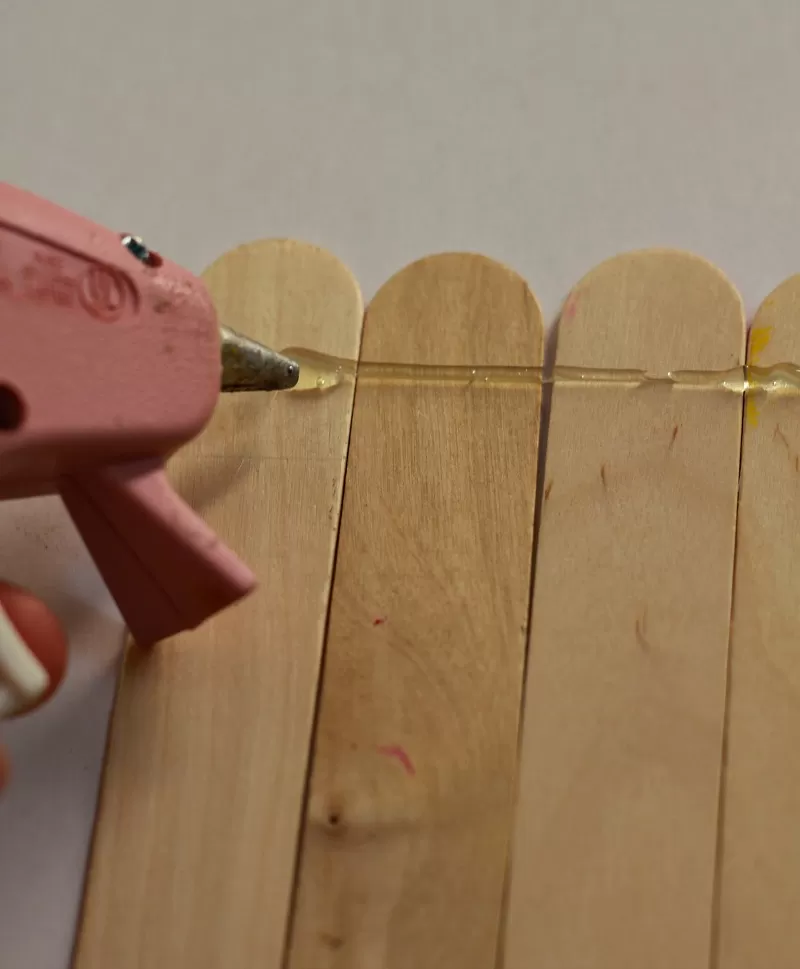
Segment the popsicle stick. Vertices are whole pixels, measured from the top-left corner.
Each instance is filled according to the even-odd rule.
[[[796,397],[781,397],[774,394],[749,396],[744,431],[729,683],[728,720],[720,838],[717,954],[711,969],[751,969],[755,966],[790,969],[800,966],[800,836],[797,829],[800,816],[800,487],[800,404]],[[751,332],[748,361],[759,366],[800,361],[800,276],[793,276],[774,291],[758,310]]]
[[[75,969],[131,969],[159,965],[175,969],[228,969],[237,965],[277,969],[282,960],[340,504],[352,403],[352,386],[324,396],[245,394],[224,395],[205,434],[176,457],[170,469],[178,489],[257,574],[260,586],[252,596],[195,631],[147,651],[129,648],[115,711]],[[204,274],[223,321],[272,346],[302,343],[350,358],[358,354],[363,307],[357,285],[343,265],[327,252],[299,243],[269,241],[244,246],[222,257]]]
[[[742,399],[731,392],[659,385],[635,389],[560,384],[554,388],[533,605],[505,955],[505,969],[704,969],[708,966],[732,580]],[[717,269],[694,256],[673,251],[645,251],[616,257],[590,272],[571,293],[560,322],[558,365],[643,369],[658,374],[674,369],[724,369],[742,364],[745,325],[740,297]]]
[[[380,969],[386,967],[484,969],[494,963],[510,826],[528,605],[537,460],[540,389],[533,385],[415,384],[412,377],[404,386],[363,380],[357,388],[341,531],[289,962],[291,969]],[[522,278],[497,263],[477,255],[449,254],[425,259],[403,270],[381,289],[367,311],[361,359],[406,363],[540,365],[543,354],[539,306]]]

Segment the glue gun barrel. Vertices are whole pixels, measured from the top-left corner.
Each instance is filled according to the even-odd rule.
[[[299,377],[299,364],[288,358],[225,326],[220,326],[222,366],[222,392],[245,391],[267,391],[291,389],[297,384]]]

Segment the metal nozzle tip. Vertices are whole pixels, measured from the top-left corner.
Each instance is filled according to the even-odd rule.
[[[270,391],[291,389],[299,382],[300,368],[298,363],[225,326],[221,326],[222,384],[222,391]]]
[[[292,360],[289,360],[287,368],[287,380],[291,381],[285,389],[290,389],[296,386],[299,380],[300,372],[300,367],[298,363]]]

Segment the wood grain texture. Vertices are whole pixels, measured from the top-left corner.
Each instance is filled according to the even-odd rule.
[[[505,956],[505,969],[707,969],[709,954],[742,405],[734,393],[652,385],[637,389],[559,384],[554,387],[533,604]],[[562,314],[556,363],[566,366],[642,368],[656,374],[675,369],[725,369],[743,363],[744,314],[738,294],[715,268],[688,253],[648,251],[620,256],[599,266],[576,286]]]
[[[261,583],[255,595],[197,630],[146,652],[130,647],[115,709],[84,911],[75,960],[75,969],[228,969],[254,966],[277,969],[282,960],[342,488],[353,391],[345,386],[329,396],[237,394],[222,397],[208,430],[174,460],[171,469],[179,490],[255,571]],[[224,255],[204,274],[223,322],[277,348],[294,342],[348,357],[357,356],[363,309],[358,287],[344,266],[325,251],[294,242],[258,242]]]
[[[796,969],[800,964],[800,837],[797,830],[800,813],[800,496],[800,403],[797,398],[758,394],[749,398],[744,432],[729,684],[728,720],[719,867],[719,912],[715,967],[719,969],[750,969],[759,965],[771,969]],[[800,360],[800,276],[793,276],[772,293],[757,312],[751,333],[748,362],[762,366]]]
[[[361,382],[357,388],[341,530],[289,965],[294,969],[483,969],[494,964],[510,828],[527,617],[536,478],[540,391],[538,386],[420,384],[411,380],[403,386]],[[513,272],[481,256],[450,254],[425,259],[400,272],[380,290],[366,315],[362,360],[463,365],[540,365],[542,356],[541,312],[525,282]]]

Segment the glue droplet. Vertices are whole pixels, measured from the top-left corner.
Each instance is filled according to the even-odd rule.
[[[291,392],[322,392],[331,390],[343,382],[346,376],[355,374],[355,362],[347,361],[325,354],[303,348],[289,348],[284,353],[299,364],[300,372],[298,381]]]

